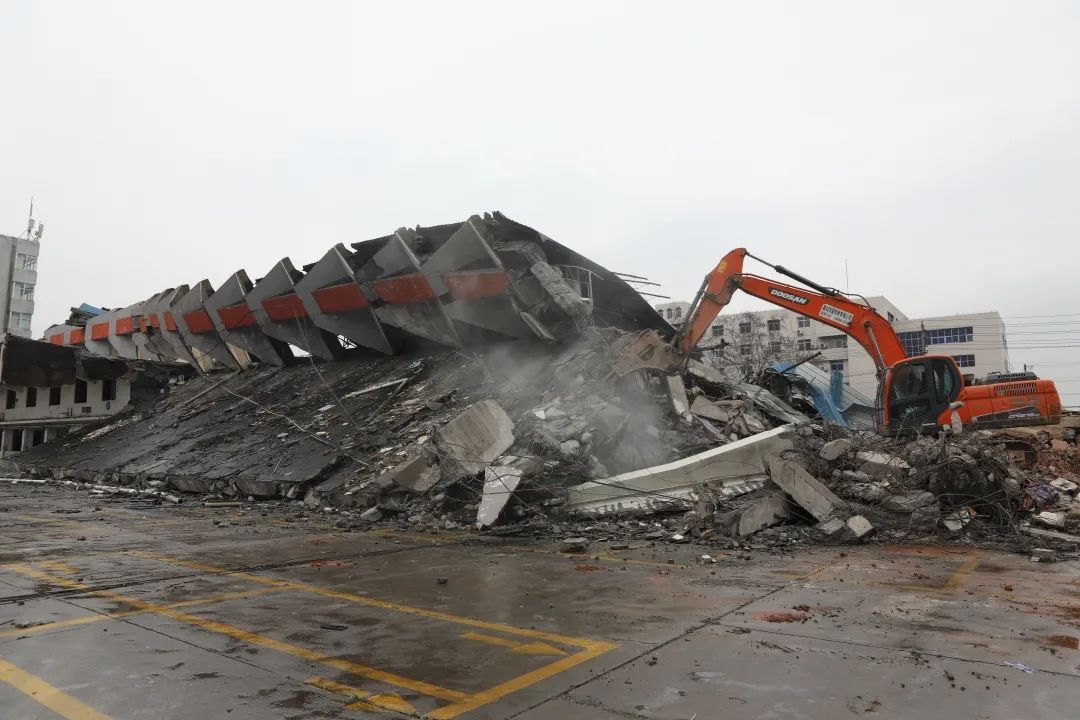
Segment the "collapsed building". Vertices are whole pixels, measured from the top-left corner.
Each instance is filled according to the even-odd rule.
[[[1067,424],[1025,437],[1032,456],[1017,457],[1015,447],[991,432],[891,441],[860,428],[867,401],[817,387],[826,381],[789,367],[773,368],[755,384],[735,381],[692,359],[677,373],[616,373],[621,350],[643,331],[673,331],[630,285],[615,274],[539,233],[496,213],[461,224],[403,230],[384,238],[331,248],[321,260],[298,271],[286,257],[255,283],[241,270],[215,291],[208,282],[171,289],[118,310],[91,313],[46,332],[48,343],[106,357],[176,362],[201,376],[132,402],[115,416],[5,460],[8,475],[85,485],[100,497],[118,489],[180,500],[181,495],[301,503],[308,509],[337,514],[342,528],[386,521],[425,531],[471,528],[494,532],[637,538],[678,542],[771,542],[888,540],[928,533],[996,534],[1069,544],[1079,523],[1076,428]]]

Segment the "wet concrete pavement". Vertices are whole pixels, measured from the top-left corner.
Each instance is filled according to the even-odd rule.
[[[888,546],[801,549],[794,554],[726,553],[687,546],[638,546],[614,552],[597,542],[586,555],[564,556],[551,547],[461,534],[422,536],[390,530],[345,533],[325,521],[289,522],[276,512],[239,514],[236,508],[142,507],[142,503],[95,501],[74,490],[4,483],[0,492],[0,716],[7,718],[352,718],[383,717],[576,719],[763,717],[832,718],[873,713],[896,718],[1075,718],[1080,689],[1080,570],[1075,563],[1036,564],[1023,557],[962,547]]]

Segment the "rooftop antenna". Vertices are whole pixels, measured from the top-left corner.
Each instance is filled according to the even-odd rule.
[[[28,239],[30,239],[35,225],[33,217],[33,196],[31,196],[30,203],[28,222],[26,233]]]

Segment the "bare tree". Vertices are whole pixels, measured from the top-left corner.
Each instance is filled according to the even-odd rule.
[[[699,344],[707,362],[728,374],[749,382],[758,376],[767,367],[778,361],[796,362],[808,353],[799,351],[796,334],[789,317],[781,313],[771,314],[744,312],[718,320]],[[718,332],[714,329],[719,326],[723,329]]]

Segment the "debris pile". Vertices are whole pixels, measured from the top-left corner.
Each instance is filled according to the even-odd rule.
[[[161,493],[198,493],[210,501],[277,498],[300,501],[311,511],[338,514],[342,528],[389,521],[416,531],[475,529],[498,534],[537,534],[572,539],[574,548],[595,538],[787,547],[797,543],[920,540],[930,536],[974,540],[996,537],[1046,545],[1080,541],[1080,450],[1070,417],[1059,427],[893,439],[823,421],[806,402],[798,409],[763,387],[732,380],[693,360],[674,376],[650,370],[619,376],[613,369],[619,350],[634,334],[610,328],[585,328],[572,344],[509,344],[472,352],[431,348],[409,357],[268,369],[217,381],[192,380],[156,403],[6,461],[9,475],[90,483],[99,495],[106,484]]]

